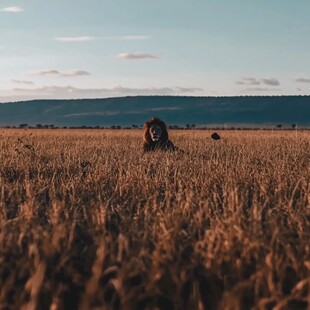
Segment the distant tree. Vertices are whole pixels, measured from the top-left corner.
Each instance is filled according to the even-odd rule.
[[[117,124],[116,129],[118,129],[118,130],[122,128],[119,124],[118,126]]]
[[[186,124],[186,129],[190,129],[191,125],[190,127],[190,124]]]
[[[26,124],[19,124],[19,128],[27,128],[28,126],[28,124],[24,123]]]
[[[36,128],[40,129],[41,128],[43,127],[42,124],[36,124]]]
[[[294,129],[298,128],[297,127],[297,124],[293,124],[290,126]]]
[[[112,129],[116,129],[116,127],[117,126],[113,125],[109,128]]]
[[[278,124],[275,126],[279,129],[283,128],[282,127],[282,124]]]
[[[192,129],[195,129],[196,125],[194,124],[191,125]]]

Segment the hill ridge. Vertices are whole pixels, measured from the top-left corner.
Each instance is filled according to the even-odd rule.
[[[41,99],[4,103],[0,104],[0,126],[16,126],[24,122],[34,127],[37,124],[53,124],[57,126],[108,126],[113,125],[130,126],[134,124],[140,125],[147,119],[155,115],[164,119],[168,124],[175,125],[195,124],[199,125],[224,124],[232,125],[237,124],[251,124],[255,125],[272,124],[296,124],[304,126],[310,126],[310,96],[223,96],[219,97],[209,96],[160,96],[133,96],[87,99]]]

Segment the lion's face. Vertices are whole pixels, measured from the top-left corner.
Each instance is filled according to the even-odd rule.
[[[149,133],[152,141],[155,142],[159,141],[161,137],[162,133],[162,129],[159,125],[153,124],[155,125],[151,125],[149,129]]]

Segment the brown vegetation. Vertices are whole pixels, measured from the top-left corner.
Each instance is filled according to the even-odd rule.
[[[142,131],[34,130],[2,130],[0,136],[0,309],[7,309],[185,309],[305,309],[309,308],[310,264],[310,132],[227,131],[221,134],[221,140],[215,142],[208,131],[171,132],[173,139],[187,154],[152,152],[141,156]]]

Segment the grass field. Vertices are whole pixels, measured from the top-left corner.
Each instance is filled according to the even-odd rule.
[[[172,131],[169,138],[186,153],[142,153],[142,132],[137,130],[119,131],[97,130],[0,130],[0,309],[244,309],[310,309],[310,131],[223,131],[221,141],[211,141],[209,131]]]

